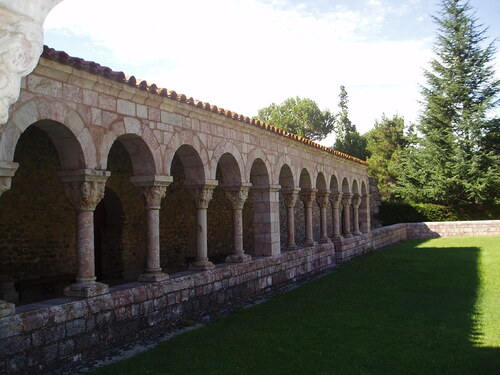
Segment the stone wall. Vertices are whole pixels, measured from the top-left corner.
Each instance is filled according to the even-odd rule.
[[[408,238],[428,238],[443,237],[466,236],[496,236],[500,235],[500,220],[486,220],[482,221],[470,221],[448,222],[436,222],[410,223],[406,224],[408,233]]]
[[[335,264],[333,244],[327,244],[285,253],[278,256],[255,259],[247,263],[219,266],[216,270],[201,272],[187,272],[169,280],[152,284],[133,283],[110,289],[110,294],[77,301],[66,298],[47,301],[42,303],[18,307],[16,315],[0,319],[0,373],[13,373],[27,370],[34,373],[42,369],[46,370],[74,361],[78,361],[110,348],[133,340],[160,325],[169,326],[181,319],[194,319],[229,306],[252,296],[301,279],[308,275],[331,269]]]

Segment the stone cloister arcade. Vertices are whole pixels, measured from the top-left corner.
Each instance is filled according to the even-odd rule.
[[[337,241],[370,232],[369,196],[366,163],[276,128],[156,86],[46,48],[35,71],[23,79],[20,98],[12,105],[8,122],[0,127],[0,274],[5,285],[25,286],[24,297],[44,291],[43,283],[67,283],[64,294],[74,297],[90,297],[108,292],[107,279],[113,283],[135,279],[144,282],[158,282],[177,272],[211,270],[218,263],[248,262],[253,258],[276,256],[283,252],[324,244],[333,246]],[[19,290],[4,293],[4,300],[17,303]],[[3,302],[4,312],[13,311],[13,305]]]

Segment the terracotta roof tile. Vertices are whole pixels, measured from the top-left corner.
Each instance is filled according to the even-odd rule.
[[[209,103],[200,101],[182,94],[177,94],[175,91],[164,88],[159,89],[155,83],[149,85],[145,80],[138,81],[133,75],[127,78],[123,72],[110,69],[97,63],[70,56],[66,53],[62,51],[57,51],[44,45],[42,57],[73,67],[77,69],[86,71],[92,74],[100,75],[104,77],[160,96],[198,107],[204,110],[219,114],[238,121],[253,125],[302,143],[354,162],[364,165],[368,165],[367,162],[328,147],[319,144],[308,139],[252,118],[221,108]]]

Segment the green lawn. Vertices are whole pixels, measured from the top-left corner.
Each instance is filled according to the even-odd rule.
[[[427,240],[413,240],[350,262],[331,274],[285,294],[278,295],[268,302],[240,311],[225,319],[212,323],[201,329],[186,333],[160,345],[155,349],[128,360],[97,370],[95,374],[370,374],[500,374],[500,237],[464,237]]]

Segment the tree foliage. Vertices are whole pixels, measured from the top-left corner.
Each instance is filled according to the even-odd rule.
[[[358,158],[366,161],[366,139],[357,131],[356,127],[349,118],[348,101],[348,95],[344,85],[340,86],[339,103],[339,112],[337,115],[337,138],[332,148]]]
[[[479,25],[468,3],[457,0],[442,0],[440,15],[433,18],[438,28],[437,39],[434,46],[435,56],[430,65],[430,69],[425,71],[426,85],[422,87],[423,103],[424,108],[417,129],[417,140],[406,150],[397,193],[408,202],[425,202],[455,205],[463,203],[481,204],[498,201],[499,197],[500,181],[498,142],[499,138],[499,119],[491,117],[492,110],[499,106],[498,95],[500,88],[500,81],[496,79],[492,63],[495,53],[495,47],[493,42],[486,44],[486,30]]]
[[[377,179],[380,192],[383,200],[390,200],[393,196],[393,191],[398,180],[399,172],[398,168],[401,163],[402,153],[409,143],[404,133],[405,129],[404,118],[396,115],[391,118],[382,115],[381,120],[375,122],[374,128],[364,135],[367,142],[366,146],[369,166],[368,170],[371,176]]]
[[[307,98],[295,97],[297,98],[289,98],[279,105],[274,103],[258,111],[257,119],[310,139],[316,141],[323,139],[334,129],[335,121],[335,116],[327,110],[321,111],[314,100]]]

